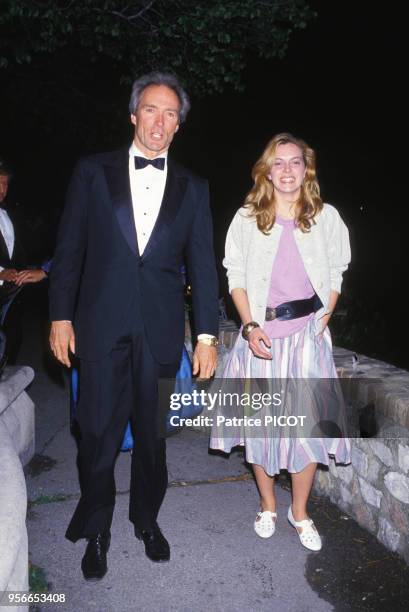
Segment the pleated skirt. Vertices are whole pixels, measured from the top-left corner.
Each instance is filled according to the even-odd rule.
[[[223,379],[255,379],[318,379],[323,378],[333,380],[338,378],[332,354],[332,344],[330,332],[328,328],[319,337],[315,333],[313,318],[305,328],[291,336],[271,339],[271,361],[254,357],[247,342],[239,335],[226,363],[223,374]],[[247,462],[262,466],[268,475],[275,475],[284,469],[293,473],[301,472],[308,464],[315,462],[328,465],[330,456],[334,457],[337,463],[347,464],[351,462],[351,445],[348,437],[293,437],[284,435],[246,435],[246,429],[235,428],[233,436],[231,428],[220,426],[211,428],[210,448],[228,453],[236,446],[244,446]]]

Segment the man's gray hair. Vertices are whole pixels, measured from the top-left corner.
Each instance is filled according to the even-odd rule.
[[[134,114],[138,107],[141,95],[146,88],[151,85],[163,85],[173,90],[177,96],[180,102],[179,119],[180,123],[184,122],[190,107],[190,101],[188,95],[174,74],[154,71],[135,80],[132,86],[132,90],[130,99],[129,108],[130,113]]]

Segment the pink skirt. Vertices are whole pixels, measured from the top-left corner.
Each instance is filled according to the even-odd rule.
[[[227,361],[223,374],[224,380],[239,379],[245,380],[254,379],[299,379],[325,379],[337,388],[336,393],[342,394],[332,354],[331,336],[328,328],[319,336],[315,335],[314,319],[307,323],[305,328],[291,336],[271,339],[271,349],[272,361],[254,357],[246,341],[239,335]],[[315,462],[328,465],[330,455],[334,456],[336,463],[351,463],[351,446],[349,437],[294,437],[283,431],[270,436],[265,428],[262,435],[251,433],[249,428],[233,428],[219,424],[213,425],[210,440],[210,448],[229,453],[234,446],[240,445],[245,447],[246,460],[251,463],[262,466],[268,475],[278,474],[282,468],[294,473],[302,471],[308,464]],[[341,428],[344,436],[346,428]]]

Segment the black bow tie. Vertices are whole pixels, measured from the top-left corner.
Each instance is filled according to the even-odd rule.
[[[165,160],[165,158],[163,157],[153,159],[149,159],[139,156],[134,156],[135,169],[141,169],[145,168],[149,164],[153,165],[156,169],[160,170],[164,170]]]

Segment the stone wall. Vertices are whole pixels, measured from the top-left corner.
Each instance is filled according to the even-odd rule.
[[[355,419],[357,436],[361,433],[367,437],[352,438],[352,463],[346,466],[337,464],[331,459],[329,469],[321,468],[317,471],[314,487],[315,492],[325,495],[372,533],[388,548],[399,553],[409,562],[409,373],[383,362],[339,348],[334,348],[334,357],[343,385],[350,418]]]

